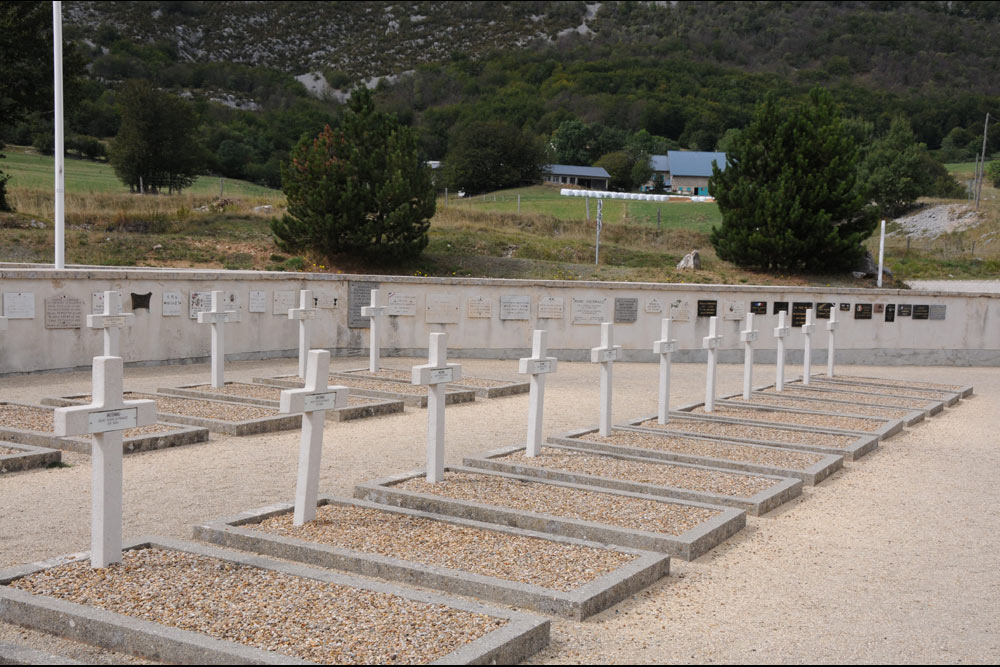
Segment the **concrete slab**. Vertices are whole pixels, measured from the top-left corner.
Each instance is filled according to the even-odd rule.
[[[385,390],[377,389],[368,389],[355,385],[361,380],[331,374],[329,380],[330,384],[339,384],[350,387],[350,394],[393,400],[402,400],[407,407],[426,408],[428,399],[425,386],[422,392],[405,391],[397,390],[399,385],[404,383],[384,381],[377,381],[385,386]],[[253,377],[252,382],[288,388],[298,388],[304,386],[304,381],[296,376],[280,376],[271,378]],[[446,389],[445,405],[474,402],[477,394],[471,390],[460,390]],[[373,381],[365,380],[367,385]]]
[[[905,406],[913,410],[922,410],[929,417],[939,414],[944,410],[945,400],[935,398],[884,393],[873,387],[838,387],[831,385],[818,386],[813,384],[807,385],[796,384],[785,386],[782,393],[790,396],[815,397],[823,400],[852,402],[860,399],[848,397],[858,396],[867,405]],[[775,394],[774,383],[754,387],[753,391]]]
[[[6,586],[13,580],[68,562],[85,558],[87,554],[73,554],[47,561],[0,571],[0,620],[17,625],[153,660],[186,664],[311,664],[304,660],[96,608],[30,593]],[[137,541],[126,548],[131,549],[151,547],[185,552],[229,562],[270,570],[288,575],[397,596],[408,600],[444,606],[507,620],[502,626],[431,664],[512,664],[522,661],[548,644],[550,621],[523,613],[510,611],[385,583],[175,539],[154,537]],[[233,595],[242,595],[244,591],[233,591]]]
[[[351,395],[349,405],[343,408],[326,410],[327,421],[347,421],[363,418],[401,413],[404,409],[404,401],[364,397]],[[244,396],[237,393],[222,393],[199,389],[203,384],[176,387],[158,388],[157,393],[173,396],[215,400],[261,406],[277,409],[280,405],[280,398],[263,398],[256,396]],[[226,387],[238,391],[241,386],[249,388],[248,393],[260,393],[261,386],[267,388],[267,385],[232,382],[225,382]],[[282,387],[273,386],[275,396],[280,396]]]
[[[157,424],[163,430],[135,435],[126,435],[123,439],[123,453],[127,454],[207,442],[210,434],[206,428],[175,423],[163,419]],[[16,443],[79,453],[90,456],[92,441],[90,437],[56,437],[52,431],[42,431],[4,426],[0,426],[0,438]],[[0,408],[4,405],[18,405],[32,408],[53,411],[55,406],[84,404],[88,401],[72,401],[57,399],[43,399],[44,405],[33,405],[9,402],[0,402]]]
[[[9,442],[0,440],[0,474],[9,473],[57,464],[61,462],[61,452],[55,449]]]
[[[751,476],[768,479],[774,483],[771,487],[750,496],[728,495],[678,486],[667,486],[633,481],[607,476],[600,476],[564,470],[546,464],[546,450],[567,452],[571,449],[550,445],[542,449],[542,455],[531,460],[532,465],[506,462],[504,458],[516,453],[525,451],[525,446],[513,446],[492,450],[479,457],[466,457],[463,462],[465,466],[529,477],[637,493],[739,508],[755,516],[762,515],[801,495],[803,483],[800,479],[757,474]],[[688,469],[733,474],[733,472],[705,466],[651,460],[647,458],[619,456],[617,460],[635,463],[648,468],[658,466],[677,466]],[[598,451],[587,453],[600,455]]]
[[[660,503],[704,508],[719,511],[713,518],[678,535],[625,528],[615,525],[527,511],[501,506],[455,499],[400,489],[398,485],[408,480],[426,477],[423,470],[394,475],[355,486],[355,497],[379,503],[490,523],[495,523],[534,531],[664,553],[686,560],[694,560],[742,529],[746,522],[746,511],[688,501],[668,500],[661,497],[546,480],[459,466],[445,467],[445,482],[449,472],[496,476],[531,483],[652,501]]]
[[[755,419],[723,416],[715,413],[711,414],[694,413],[696,409],[703,407],[704,403],[700,402],[679,406],[676,411],[696,414],[702,417],[752,424],[764,423],[785,425],[790,422],[768,419],[768,415],[781,414],[801,415],[804,423],[790,423],[818,432],[828,432],[838,434],[863,435],[874,435],[881,439],[887,439],[903,430],[903,419],[888,419],[863,415],[816,411],[804,409],[763,405],[754,405],[718,400],[715,408],[729,408],[753,411],[760,414],[760,419]],[[870,431],[854,429],[843,429],[827,426],[810,426],[808,420],[810,415],[835,418],[843,417],[868,420],[882,425]]]
[[[477,397],[490,399],[524,393],[528,393],[530,389],[530,382],[462,375],[461,381],[454,383],[449,383],[447,387],[459,390],[470,390],[475,391]],[[381,368],[378,373],[377,379],[391,381],[410,383],[411,373],[409,369]],[[331,372],[331,376],[358,377],[371,377],[370,370],[367,367]]]
[[[715,424],[734,424],[733,435],[712,433],[710,439],[720,441],[755,444],[784,449],[813,452],[844,457],[846,461],[854,461],[873,451],[878,447],[879,439],[877,435],[867,434],[857,434],[809,428],[787,424],[781,424],[765,422],[740,421],[706,417],[683,412],[670,412],[670,421],[681,420],[708,422]],[[852,438],[845,446],[814,444],[796,441],[788,442],[764,440],[752,438],[737,433],[739,425],[757,426],[789,433],[818,433]],[[656,426],[657,415],[653,414],[627,421],[617,426],[623,428],[633,428],[649,432],[662,433],[686,437],[693,434],[672,427],[669,423],[663,427]]]
[[[219,413],[223,414],[239,405],[235,403],[209,399],[196,399],[128,391],[124,393],[126,399],[145,399],[156,400],[158,418],[167,422],[202,428],[214,432],[237,436],[247,436],[280,431],[297,429],[301,427],[301,415],[280,414],[277,409],[267,408],[260,406],[250,406],[273,414],[263,417],[242,420],[236,419],[231,420],[202,417],[180,412],[167,412],[162,409],[159,399],[168,399],[191,404],[193,410],[208,404],[217,407]],[[89,395],[74,395],[55,399],[43,399],[43,403],[54,405],[75,405],[86,404],[89,400]]]
[[[752,461],[753,454],[770,452],[777,453],[785,452],[788,448],[746,441],[725,443],[738,445],[740,450],[746,451],[747,457],[731,459],[693,454],[663,449],[650,449],[617,445],[586,439],[587,435],[598,436],[598,429],[592,427],[568,431],[547,438],[549,445],[571,450],[595,452],[624,459],[663,461],[692,464],[721,469],[799,479],[808,485],[815,485],[843,467],[844,457],[840,455],[820,455],[818,461],[802,469],[763,464]],[[714,444],[718,439],[681,432],[641,428],[615,427],[611,432],[630,430],[644,432],[653,435],[671,436],[699,443]]]
[[[581,620],[612,606],[669,574],[669,557],[662,554],[594,543],[582,540],[377,504],[361,500],[320,495],[318,505],[354,506],[372,509],[389,514],[408,516],[515,536],[530,537],[563,544],[618,551],[636,555],[635,559],[616,570],[568,592],[480,574],[460,569],[430,565],[411,560],[333,546],[256,530],[255,525],[268,518],[293,512],[294,504],[279,504],[242,513],[235,516],[194,527],[194,538],[218,545],[269,556],[437,590]]]
[[[859,403],[855,401],[839,400],[833,397],[827,398],[797,395],[794,391],[770,392],[751,392],[750,404],[784,406],[812,411],[822,414],[834,414],[848,416],[878,417],[878,412],[890,412],[898,416],[905,426],[912,426],[924,420],[928,415],[928,409],[917,409],[881,404],[874,402]],[[741,392],[722,397],[721,402],[744,405]]]

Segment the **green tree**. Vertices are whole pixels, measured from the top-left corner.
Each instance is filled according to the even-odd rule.
[[[118,178],[134,192],[158,193],[162,188],[172,192],[179,192],[190,185],[203,168],[204,152],[197,139],[197,118],[192,108],[185,100],[158,90],[146,81],[134,80],[124,85],[119,95],[121,110],[121,125],[109,151],[110,162]]]
[[[450,187],[472,194],[529,184],[539,180],[545,159],[544,146],[532,136],[516,127],[500,121],[473,121],[458,128],[452,139],[444,163],[444,178]]]
[[[778,270],[822,270],[845,269],[855,264],[863,252],[861,244],[876,227],[875,211],[866,203],[857,183],[858,147],[844,125],[827,90],[814,89],[804,104],[784,107],[771,94],[758,106],[751,122],[733,141],[724,171],[716,165],[709,183],[710,193],[717,199],[723,223],[712,230],[711,241],[719,257],[742,266]]]
[[[865,198],[877,206],[880,216],[892,218],[900,214],[930,188],[922,155],[926,150],[926,146],[917,142],[908,121],[898,117],[892,121],[888,134],[871,144],[859,166],[859,181]]]
[[[311,250],[327,256],[351,252],[376,260],[396,261],[416,257],[427,246],[430,221],[435,209],[435,195],[429,170],[419,158],[414,132],[397,121],[395,116],[376,111],[370,92],[363,88],[353,90],[348,110],[336,131],[328,125],[314,138],[304,137],[290,155],[290,162],[281,164],[282,186],[288,201],[288,213],[270,224],[278,246],[287,251]]]
[[[1000,188],[1000,161],[992,161],[987,164],[985,172],[994,187]]]
[[[609,189],[622,191],[632,189],[632,172],[634,164],[633,160],[626,151],[620,150],[611,152],[601,156],[594,166],[601,167],[607,171],[610,177],[609,182]]]

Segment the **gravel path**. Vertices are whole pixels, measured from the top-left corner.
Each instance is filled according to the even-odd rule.
[[[822,459],[822,455],[786,450],[768,449],[719,441],[705,440],[627,430],[613,429],[610,436],[602,436],[597,432],[581,435],[578,439],[629,447],[664,451],[779,467],[797,470],[805,470]]]
[[[721,417],[756,421],[762,422],[785,423],[800,426],[808,426],[873,432],[884,426],[884,422],[878,422],[868,419],[849,417],[819,415],[770,410],[760,410],[716,405],[711,415]],[[688,412],[692,414],[703,415],[707,414],[702,406]]]
[[[47,433],[54,433],[54,408],[39,407],[0,403],[0,426]],[[175,430],[175,428],[162,423],[155,423],[150,425],[123,430],[123,438],[129,438]],[[90,400],[89,395],[86,400]]]
[[[911,409],[912,410],[929,409],[933,403],[926,400],[904,398],[893,396],[888,396],[876,393],[854,392],[849,390],[842,392],[834,392],[823,390],[807,389],[803,387],[790,387],[786,386],[782,393],[791,396],[800,396],[835,401],[844,401],[858,403],[876,403],[880,405],[885,405]],[[763,393],[772,394],[778,394],[777,390],[772,387],[765,389]]]
[[[527,457],[523,450],[499,459],[512,463],[643,483],[689,489],[737,497],[749,497],[774,486],[778,481],[753,475],[707,470],[665,463],[638,462],[599,455],[548,448],[543,448],[541,457]]]
[[[431,662],[503,625],[505,621],[450,608],[407,600],[399,597],[279,573],[202,556],[159,549],[144,549],[125,553],[123,563],[104,570],[94,570],[84,561],[53,568],[15,581],[12,586],[32,593],[80,603],[138,618],[316,662],[328,664],[406,664]]]
[[[631,529],[674,535],[679,535],[717,515],[718,511],[667,502],[647,500],[613,494],[559,487],[544,483],[528,482],[492,475],[448,472],[442,482],[431,484],[420,478],[407,480],[396,487],[410,491],[506,507],[519,510],[608,524]]]
[[[195,391],[218,394],[222,396],[254,398],[280,401],[280,395],[283,388],[251,383],[227,383],[224,387],[214,388],[209,384],[186,387]],[[376,399],[352,395],[348,395],[348,405],[367,405],[378,402]]]
[[[317,508],[317,520],[301,526],[293,526],[291,514],[284,514],[244,527],[331,546],[378,554],[431,565],[456,569],[561,591],[571,591],[604,575],[633,560],[634,556],[616,551],[597,549],[451,524],[445,522],[352,506],[327,505]]]
[[[853,437],[803,431],[796,431],[775,427],[696,420],[697,419],[672,418],[667,425],[660,425],[655,418],[639,423],[641,427],[657,428],[682,431],[702,435],[714,435],[788,444],[802,444],[845,448],[855,441]]]
[[[893,419],[899,419],[907,416],[910,411],[885,407],[876,407],[868,405],[851,405],[843,403],[825,402],[788,396],[767,395],[753,394],[750,401],[744,401],[743,396],[725,399],[730,402],[786,407],[827,412],[835,412]]]

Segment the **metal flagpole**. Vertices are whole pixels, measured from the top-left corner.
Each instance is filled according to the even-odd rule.
[[[61,2],[55,0],[52,4],[53,16],[54,92],[54,112],[55,196],[54,211],[55,241],[54,256],[56,269],[64,269],[65,265],[64,197],[65,193],[64,178],[64,138],[63,115],[63,78]]]

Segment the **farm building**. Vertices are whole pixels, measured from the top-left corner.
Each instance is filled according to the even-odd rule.
[[[543,181],[550,183],[569,185],[577,185],[584,188],[596,190],[607,190],[610,176],[604,168],[572,165],[551,164],[543,167]]]
[[[726,156],[725,152],[678,151],[668,151],[667,155],[651,155],[650,165],[654,173],[663,176],[665,186],[669,192],[696,196],[708,194],[708,180],[712,173],[712,162],[717,162],[721,169],[725,168]],[[644,189],[652,188],[651,180]]]

